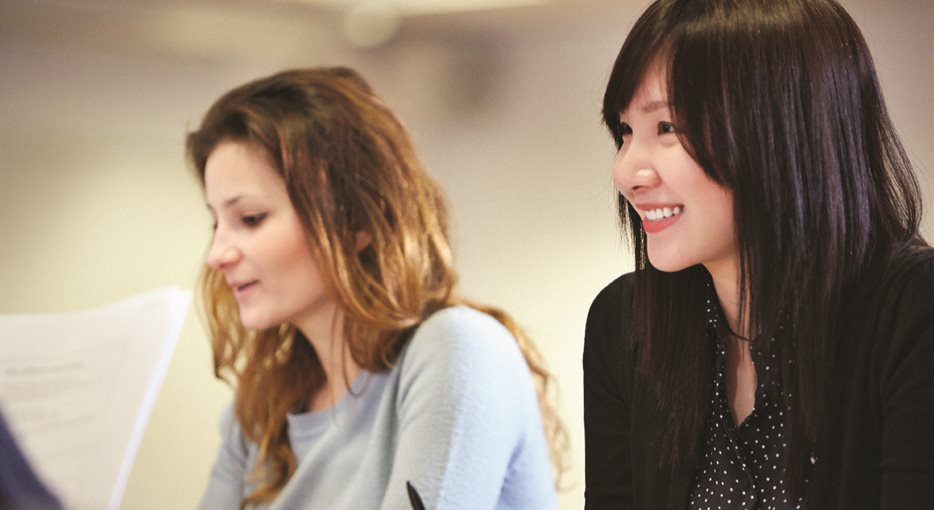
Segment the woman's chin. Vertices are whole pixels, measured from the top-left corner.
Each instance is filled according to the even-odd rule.
[[[688,265],[664,258],[663,258],[657,262],[650,257],[649,258],[649,262],[653,268],[659,271],[667,273],[672,273],[680,271],[689,267]]]
[[[248,314],[244,314],[241,312],[240,320],[242,328],[252,331],[258,331],[266,329],[273,325],[269,321],[259,317],[253,317]]]

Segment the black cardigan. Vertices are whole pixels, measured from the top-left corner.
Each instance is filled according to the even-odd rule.
[[[830,428],[821,436],[815,453],[818,459],[806,492],[806,507],[810,510],[835,509],[934,509],[934,249],[921,249],[896,259],[853,294],[847,316],[845,344],[835,366],[829,368],[839,381],[833,394],[839,397]],[[687,459],[679,473],[658,464],[663,417],[656,408],[653,386],[635,368],[637,354],[628,336],[634,279],[631,274],[622,276],[602,290],[592,304],[587,320],[583,361],[586,475],[586,509],[686,509],[696,460]]]

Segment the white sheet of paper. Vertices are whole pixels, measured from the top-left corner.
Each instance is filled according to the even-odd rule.
[[[38,474],[69,509],[118,509],[148,419],[171,358],[191,301],[191,292],[176,288],[163,288],[95,309],[79,312],[39,315],[0,315],[0,406],[20,446]]]

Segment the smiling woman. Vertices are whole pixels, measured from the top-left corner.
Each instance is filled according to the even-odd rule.
[[[870,53],[857,25],[834,0],[657,0],[642,14],[620,50],[604,96],[603,119],[618,147],[613,174],[619,193],[619,218],[633,245],[636,271],[612,282],[594,300],[587,320],[584,359],[586,508],[754,508],[773,509],[928,508],[934,497],[934,417],[930,411],[934,385],[934,252],[920,234],[920,192],[909,161],[887,115]]]
[[[619,147],[613,169],[614,180],[618,190],[640,215],[643,230],[651,241],[647,243],[647,255],[653,266],[662,271],[678,271],[697,264],[703,264],[711,271],[730,277],[736,274],[737,266],[735,235],[733,231],[733,206],[731,190],[709,177],[683,146],[674,126],[668,100],[666,68],[659,61],[649,67],[628,107],[619,116]]]
[[[402,124],[356,72],[344,67],[287,71],[237,87],[219,99],[207,113],[199,129],[188,136],[188,152],[205,189],[206,201],[217,223],[201,281],[201,295],[212,339],[216,375],[236,384],[235,403],[221,420],[222,443],[200,508],[220,509],[269,504],[273,508],[408,508],[410,484],[428,508],[554,508],[557,503],[554,474],[561,474],[564,431],[545,395],[550,377],[534,345],[503,311],[459,299],[447,236],[446,204],[439,188],[421,166]]]

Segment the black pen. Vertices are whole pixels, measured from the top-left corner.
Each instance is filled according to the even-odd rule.
[[[409,499],[413,510],[425,510],[425,507],[418,493],[414,487],[411,483],[407,481],[406,484]]]

